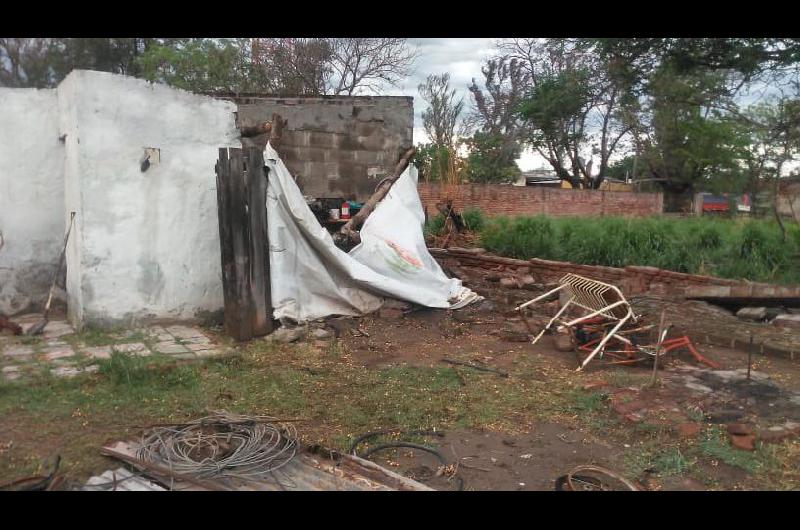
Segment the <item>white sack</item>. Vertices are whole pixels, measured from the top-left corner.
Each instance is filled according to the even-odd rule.
[[[360,315],[377,310],[383,302],[383,297],[390,297],[429,307],[444,308],[459,308],[480,297],[462,285],[460,280],[448,278],[427,250],[423,234],[424,212],[416,189],[417,177],[415,168],[411,164],[368,218],[361,230],[361,243],[348,254],[335,246],[330,233],[318,223],[295,182],[274,149],[267,144],[264,156],[269,172],[267,211],[270,249],[271,285],[274,317],[303,321],[331,315]]]

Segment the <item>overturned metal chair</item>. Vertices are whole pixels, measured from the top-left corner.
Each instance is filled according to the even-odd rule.
[[[637,318],[634,314],[631,306],[622,293],[616,286],[570,273],[559,279],[559,286],[544,294],[516,307],[516,310],[521,312],[524,308],[549,297],[555,293],[564,290],[568,293],[569,299],[550,320],[546,326],[537,334],[531,343],[535,344],[541,337],[555,323],[568,328],[599,316],[606,317],[615,323],[612,328],[599,342],[589,355],[581,363],[577,370],[582,370],[597,354],[602,352],[607,342],[613,337],[626,342],[631,342],[617,333],[627,322],[636,322]],[[570,320],[561,318],[570,307],[580,308],[588,313],[584,315]]]

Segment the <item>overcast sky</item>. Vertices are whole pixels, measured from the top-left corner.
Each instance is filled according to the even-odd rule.
[[[387,87],[383,93],[387,95],[404,95],[414,97],[415,122],[414,137],[415,143],[426,142],[427,138],[423,130],[420,116],[427,106],[418,94],[418,85],[424,82],[428,75],[435,74],[449,73],[451,87],[457,90],[459,95],[464,97],[466,107],[472,107],[472,100],[467,88],[474,77],[480,86],[482,79],[481,68],[483,61],[493,53],[494,43],[500,39],[480,38],[430,38],[426,39],[410,39],[411,43],[417,47],[419,54],[412,75],[405,79],[396,87]],[[524,153],[518,163],[523,171],[544,166],[544,159],[529,153]]]

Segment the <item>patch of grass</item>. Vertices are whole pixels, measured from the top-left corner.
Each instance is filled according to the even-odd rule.
[[[648,472],[655,473],[661,476],[682,475],[691,469],[695,463],[687,459],[678,446],[664,447],[660,440],[649,440],[630,450],[624,455],[623,462],[626,472],[632,476],[639,477]]]
[[[702,454],[710,458],[721,461],[729,465],[738,467],[752,474],[756,473],[769,465],[771,458],[770,451],[762,446],[758,447],[756,451],[745,451],[736,449],[731,446],[721,429],[715,427],[708,430],[705,437],[699,442],[698,447]]]
[[[34,336],[22,335],[17,339],[20,344],[25,345],[32,346],[37,347],[35,346],[40,346],[43,342],[42,338],[38,336]]]
[[[84,330],[65,337],[65,341],[75,344],[81,343],[91,347],[100,346],[106,346],[125,341],[118,336],[122,333],[122,329],[109,329],[90,327],[86,327]]]
[[[588,392],[581,390],[574,390],[571,394],[571,404],[570,408],[581,413],[590,413],[599,410],[602,406],[606,397],[602,392]]]
[[[800,225],[788,223],[786,242],[782,241],[779,229],[774,222],[766,220],[739,220],[703,218],[675,219],[656,217],[641,219],[627,219],[615,217],[586,218],[533,216],[529,217],[497,217],[487,220],[479,234],[481,245],[489,251],[500,255],[523,259],[534,257],[595,265],[619,267],[630,265],[652,266],[680,272],[708,274],[727,278],[784,283],[800,283]]]
[[[693,465],[688,461],[679,448],[672,447],[660,453],[653,459],[653,465],[657,472],[662,476],[679,475],[683,474]]]
[[[609,384],[618,388],[640,386],[646,382],[651,376],[647,374],[635,373],[629,370],[622,370],[616,369],[605,374],[605,378]]]

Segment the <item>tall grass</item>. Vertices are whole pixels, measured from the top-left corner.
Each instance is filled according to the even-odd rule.
[[[680,219],[657,217],[631,219],[616,217],[551,217],[541,216],[484,218],[479,212],[470,211],[470,224],[477,226],[482,246],[495,254],[522,259],[538,258],[617,267],[632,265],[652,266],[673,271],[755,281],[786,283],[800,283],[800,228],[797,224],[787,225],[786,242],[782,241],[779,229],[774,222],[764,220],[696,218]]]

